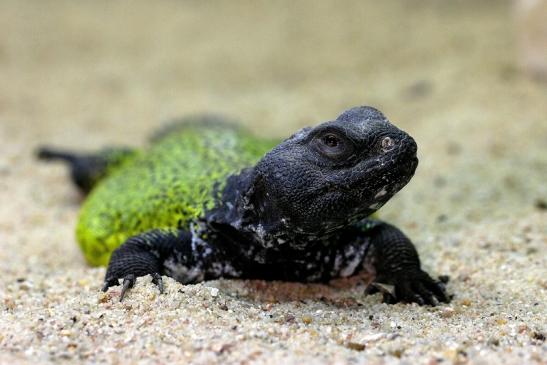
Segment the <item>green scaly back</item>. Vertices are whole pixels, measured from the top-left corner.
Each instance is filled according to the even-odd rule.
[[[279,142],[258,138],[233,124],[220,122],[216,118],[204,117],[204,118],[174,125],[155,136],[150,147],[142,151],[138,151],[108,171],[108,175],[93,189],[82,206],[76,233],[78,241],[88,262],[93,265],[106,265],[113,250],[130,237],[148,230],[158,228],[163,229],[188,228],[191,221],[204,215],[205,210],[213,208],[225,183],[228,176],[239,173],[243,168],[253,166],[262,156]]]

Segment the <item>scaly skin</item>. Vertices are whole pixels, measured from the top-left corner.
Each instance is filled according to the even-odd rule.
[[[155,228],[169,229],[184,228],[188,229],[191,221],[203,215],[206,210],[212,208],[229,175],[237,173],[243,168],[254,164],[270,149],[276,144],[271,141],[254,137],[234,125],[217,122],[209,118],[204,122],[199,120],[178,124],[179,128],[173,128],[162,136],[156,137],[148,150],[110,172],[107,178],[93,190],[83,204],[76,231],[77,239],[89,263],[93,265],[107,265],[112,252],[131,236]]]
[[[304,128],[279,144],[254,137],[243,130],[210,117],[175,125],[156,136],[148,151],[111,150],[111,154],[85,155],[67,154],[44,148],[39,156],[45,159],[62,158],[71,164],[74,182],[85,192],[91,191],[82,208],[77,229],[77,237],[88,261],[94,265],[108,264],[104,291],[123,278],[122,299],[137,277],[150,274],[162,292],[163,288],[161,275],[169,275],[183,284],[221,277],[274,279],[310,282],[350,276],[364,270],[374,275],[378,284],[386,283],[395,286],[393,291],[384,293],[385,302],[412,302],[435,305],[440,301],[449,301],[442,284],[421,270],[418,254],[410,240],[394,226],[369,218],[411,179],[417,166],[416,144],[410,136],[393,125],[376,108],[358,107],[345,112],[336,119],[311,128]]]

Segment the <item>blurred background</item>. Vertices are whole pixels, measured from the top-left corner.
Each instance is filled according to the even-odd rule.
[[[412,185],[416,192],[408,196],[414,212],[418,205],[436,212],[425,216],[450,223],[452,217],[479,217],[520,212],[546,204],[547,86],[542,80],[546,59],[546,9],[545,1],[361,1],[222,1],[130,1],[0,1],[0,9],[0,150],[0,168],[5,172],[26,161],[36,145],[44,143],[89,149],[110,144],[142,144],[153,129],[170,119],[191,113],[216,112],[233,116],[260,135],[285,137],[303,126],[335,118],[343,109],[365,104],[380,108],[393,122],[412,134],[418,142],[421,163]]]

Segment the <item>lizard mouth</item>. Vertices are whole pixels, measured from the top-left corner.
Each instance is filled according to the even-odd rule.
[[[401,172],[406,175],[408,175],[411,177],[412,177],[418,165],[419,160],[418,159],[415,155],[413,158],[411,158],[409,162],[401,166]]]
[[[379,189],[384,189],[389,193],[384,195],[384,203],[393,195],[408,183],[412,177],[418,165],[418,161],[415,148],[411,148],[409,153],[402,152],[376,159],[363,161],[359,165],[357,174],[355,171],[356,165],[348,175],[339,176],[331,180],[326,180],[320,188],[316,190],[314,194],[318,196],[334,195],[339,197],[344,196],[348,199],[356,201],[371,200],[373,196],[376,196]]]

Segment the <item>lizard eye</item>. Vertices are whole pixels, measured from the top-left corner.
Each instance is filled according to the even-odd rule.
[[[322,138],[322,142],[327,146],[330,148],[337,148],[340,143],[340,139],[336,136],[332,134],[328,134]]]
[[[353,152],[353,145],[346,138],[342,137],[337,134],[329,132],[315,138],[313,143],[320,153],[327,157],[337,159],[341,159],[349,155]]]
[[[387,152],[391,151],[395,147],[395,143],[392,138],[388,137],[384,137],[381,142],[381,147],[383,152]]]

